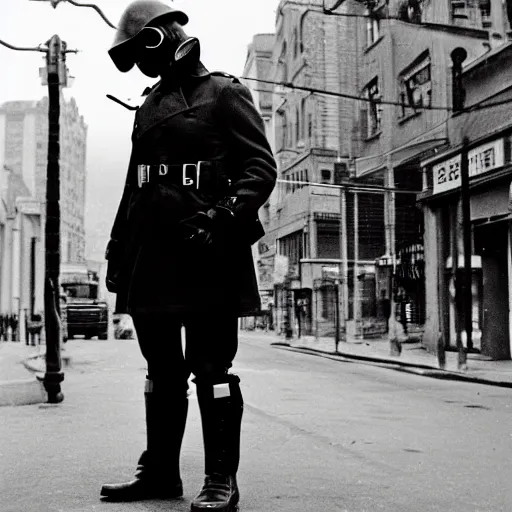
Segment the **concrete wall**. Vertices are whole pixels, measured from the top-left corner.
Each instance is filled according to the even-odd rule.
[[[469,31],[465,34],[456,33],[446,30],[429,28],[393,20],[382,20],[381,25],[381,39],[366,52],[361,65],[361,89],[375,77],[379,78],[380,91],[384,101],[399,102],[399,74],[411,66],[418,57],[428,52],[431,59],[432,105],[440,107],[451,107],[451,62],[450,53],[458,46],[464,47],[468,53],[468,61],[475,59],[486,51],[482,31]],[[399,147],[416,138],[424,135],[447,119],[450,115],[447,109],[418,110],[417,115],[405,118],[401,117],[401,106],[383,105],[382,133],[378,136],[362,143],[360,156],[365,157],[382,154],[388,151]]]

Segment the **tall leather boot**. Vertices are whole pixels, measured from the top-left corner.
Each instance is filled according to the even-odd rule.
[[[114,484],[104,484],[101,490],[101,496],[110,501],[132,501],[157,498],[161,499],[176,498],[183,496],[183,489],[180,474],[179,459],[188,410],[188,398],[185,392],[178,398],[171,397],[172,391],[147,379],[145,393],[147,448],[140,457],[134,479],[127,482]]]
[[[191,512],[215,511],[234,512],[238,510],[239,494],[236,478],[240,456],[240,443],[241,423],[243,412],[243,400],[239,384],[240,378],[235,375],[226,375],[226,382],[215,385],[197,382],[197,395],[201,415],[205,457],[205,482],[201,491],[194,499],[191,505]]]

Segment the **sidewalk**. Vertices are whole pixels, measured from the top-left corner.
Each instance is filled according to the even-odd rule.
[[[0,406],[9,405],[27,405],[45,402],[47,400],[46,393],[42,384],[36,377],[35,373],[29,370],[26,366],[26,361],[44,354],[45,346],[28,346],[24,343],[20,342],[2,342],[0,344]]]
[[[444,369],[440,369],[436,355],[427,351],[420,342],[408,343],[401,343],[401,354],[392,354],[388,338],[340,341],[337,353],[334,338],[306,336],[289,340],[272,332],[254,331],[242,331],[243,335],[252,336],[267,337],[269,344],[285,349],[293,350],[342,359],[356,360],[393,368],[399,370],[435,378],[444,379],[461,380],[504,387],[512,387],[512,360],[500,361],[494,361],[479,354],[467,354],[467,367],[464,371],[458,369],[458,352],[446,352],[446,363]]]

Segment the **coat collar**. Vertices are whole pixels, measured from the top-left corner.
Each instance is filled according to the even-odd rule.
[[[197,82],[209,78],[211,74],[200,61],[193,73],[179,80],[161,80],[154,85],[148,93],[143,105],[137,111],[134,129],[133,138],[139,138],[147,131],[163,121],[197,107],[197,102],[193,105],[189,104],[183,91],[189,88],[195,86]]]

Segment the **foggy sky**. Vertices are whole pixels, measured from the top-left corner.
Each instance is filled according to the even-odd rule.
[[[0,0],[2,11],[0,19],[0,39],[15,46],[32,47],[43,44],[55,33],[68,43],[68,49],[79,49],[79,54],[68,54],[67,63],[71,76],[76,77],[72,86],[64,91],[66,97],[74,96],[88,126],[87,155],[87,186],[86,209],[87,257],[101,260],[123,186],[130,149],[130,135],[134,114],[108,99],[104,96],[109,93],[133,104],[140,104],[140,95],[146,86],[154,83],[135,69],[126,74],[118,72],[107,53],[115,33],[93,9],[61,3],[53,10],[49,2],[26,0]],[[190,19],[185,32],[200,39],[202,48],[202,61],[209,70],[220,70],[241,76],[245,62],[248,45],[255,33],[274,32],[275,13],[279,0],[176,0],[171,6],[185,11]],[[39,68],[44,66],[44,53],[14,51],[0,45],[0,103],[15,100],[38,99],[47,94],[47,89],[40,84]],[[126,0],[94,0],[112,23],[117,24],[124,7],[130,3]],[[83,3],[94,3],[88,0],[77,0]]]

